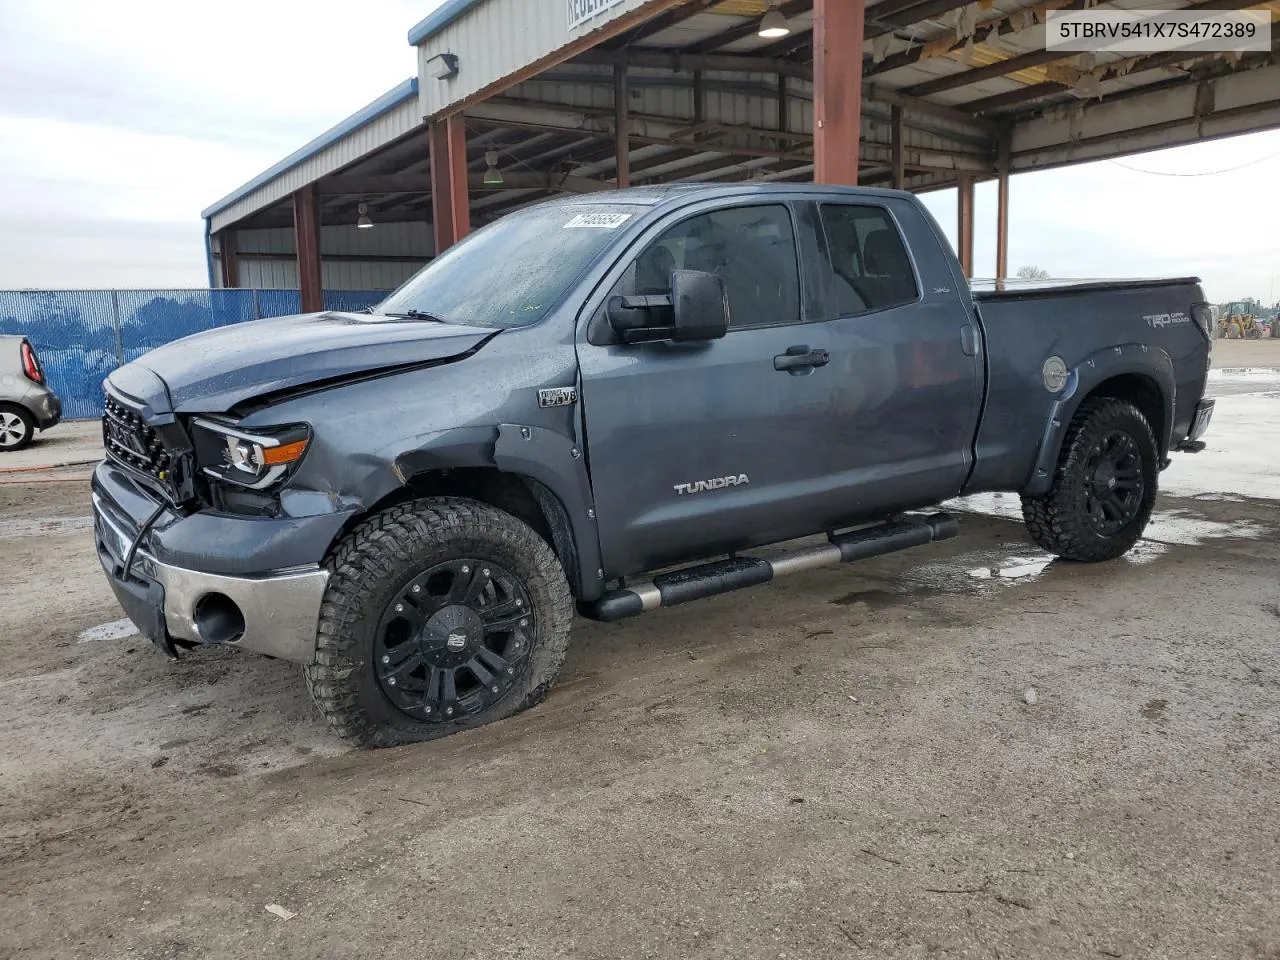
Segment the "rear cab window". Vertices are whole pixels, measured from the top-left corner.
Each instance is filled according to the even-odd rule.
[[[835,317],[846,317],[883,310],[913,302],[919,298],[919,287],[913,265],[900,232],[885,208],[874,205],[821,202],[819,206],[819,217],[826,239],[826,252],[831,311]]]

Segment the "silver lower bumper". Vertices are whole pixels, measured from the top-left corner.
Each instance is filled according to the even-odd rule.
[[[329,574],[322,568],[306,568],[249,578],[214,575],[166,565],[154,561],[156,579],[164,588],[164,614],[167,627],[173,637],[202,643],[215,642],[203,636],[196,619],[197,606],[208,596],[223,595],[236,604],[244,619],[244,634],[227,645],[299,663],[310,663],[314,657],[318,618]]]
[[[217,643],[300,663],[311,663],[315,652],[317,624],[329,573],[324,568],[313,566],[242,577],[212,574],[164,564],[139,547],[135,555],[130,577],[145,577],[163,587],[163,620],[171,637],[198,643]],[[114,562],[99,556],[109,577],[117,577],[120,564],[132,541],[103,508],[95,495],[93,504],[98,535]],[[201,604],[219,603],[224,610],[228,599],[243,617],[243,628],[237,636],[220,639],[201,634]]]

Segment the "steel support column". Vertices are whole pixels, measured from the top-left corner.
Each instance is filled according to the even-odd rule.
[[[225,229],[218,233],[221,286],[226,289],[240,287],[239,278],[237,236],[235,230]]]
[[[436,256],[464,238],[470,231],[470,210],[464,117],[460,114],[456,114],[430,124],[430,172],[432,209]]]
[[[614,94],[616,149],[616,180],[618,188],[625,188],[631,186],[629,142],[630,123],[629,110],[629,91],[627,67],[624,51],[622,60],[614,69]]]
[[[300,294],[300,307],[303,314],[324,310],[320,242],[320,222],[318,201],[315,184],[308,184],[293,193],[293,211],[295,246]]]
[[[817,183],[855,185],[858,181],[862,86],[862,52],[865,29],[865,0],[815,0],[813,8],[814,22],[814,145],[815,179]]]
[[[905,161],[903,145],[903,129],[904,125],[903,108],[899,105],[892,105],[891,110],[891,159],[892,177],[891,184],[894,189],[900,190],[905,189]]]
[[[1008,249],[1010,137],[1007,133],[1002,135],[999,141],[997,163],[998,185],[997,212],[996,268],[996,277],[1001,280],[1008,278]]]
[[[974,182],[972,176],[962,174],[959,179],[957,213],[958,217],[957,254],[966,277],[972,278],[974,274],[973,260],[974,256]]]

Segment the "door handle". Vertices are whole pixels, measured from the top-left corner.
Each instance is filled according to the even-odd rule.
[[[977,345],[975,329],[972,324],[967,323],[961,326],[961,334],[962,350],[965,356],[972,357],[977,356]]]
[[[774,357],[774,369],[781,372],[801,373],[829,364],[829,351],[822,349],[811,349],[806,345],[795,345],[787,348],[786,353]]]

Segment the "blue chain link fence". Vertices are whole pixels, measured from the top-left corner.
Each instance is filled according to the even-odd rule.
[[[0,335],[26,335],[36,348],[50,386],[61,398],[66,419],[95,418],[102,414],[102,381],[116,366],[132,360],[158,346],[201,331],[262,318],[300,313],[300,293],[296,290],[202,289],[194,290],[8,291],[0,291]],[[325,291],[325,309],[356,311],[375,305],[388,295],[387,291]]]

